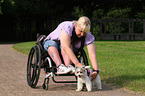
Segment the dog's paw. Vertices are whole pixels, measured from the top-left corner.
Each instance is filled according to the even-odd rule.
[[[92,88],[87,89],[88,92],[91,92],[92,90]]]
[[[102,88],[100,87],[98,87],[98,90],[102,90]]]
[[[77,92],[80,92],[82,90],[80,89],[76,89]]]
[[[91,92],[93,90],[88,90],[88,92]]]
[[[87,89],[88,93],[89,92],[93,91],[91,89]]]

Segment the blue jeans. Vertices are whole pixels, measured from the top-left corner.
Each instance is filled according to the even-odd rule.
[[[51,40],[48,40],[44,42],[44,48],[47,52],[48,51],[48,47],[53,46],[57,48],[59,50],[61,50],[61,45],[59,44],[55,41]],[[74,47],[76,46],[72,45],[73,49],[73,52],[78,52],[78,49]]]
[[[44,48],[47,52],[48,51],[48,47],[53,46],[57,48],[58,50],[58,45],[55,41],[51,40],[48,40],[44,42]]]

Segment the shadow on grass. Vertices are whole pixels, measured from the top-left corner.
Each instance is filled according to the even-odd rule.
[[[125,85],[127,85],[132,82],[136,80],[138,80],[145,79],[145,75],[122,75],[120,76],[112,77],[102,80],[103,81],[107,83],[107,86],[110,88],[103,89],[106,91],[107,90],[111,90],[125,87]],[[109,86],[110,84],[110,87]]]

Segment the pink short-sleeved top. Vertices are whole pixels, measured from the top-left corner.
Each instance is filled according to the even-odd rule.
[[[61,23],[60,23],[56,29],[48,35],[44,41],[47,40],[52,40],[59,41],[60,39],[60,35],[62,28],[71,38],[73,29],[75,26],[73,23],[73,21],[65,21]],[[95,37],[89,32],[88,32],[85,37],[85,41],[84,46],[88,45],[92,43],[94,43]],[[75,43],[75,47],[78,48],[82,47],[81,46],[81,41],[77,43]]]

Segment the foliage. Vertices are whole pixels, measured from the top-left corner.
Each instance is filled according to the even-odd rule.
[[[104,17],[104,10],[102,9],[96,9],[98,10],[94,10],[92,14],[93,14],[92,20],[93,18],[93,20],[98,18],[102,19],[100,18]]]
[[[105,19],[115,19],[128,18],[129,16],[129,14],[131,10],[130,8],[126,8],[122,9],[118,8],[120,9],[113,8],[109,10],[106,14],[104,12],[102,9],[94,10],[93,13],[93,18],[92,19],[94,20],[98,18],[96,17],[100,18]],[[94,22],[93,23],[92,27],[93,26],[92,32],[93,31],[94,32],[93,35],[95,35],[97,37],[96,40],[100,39],[99,38],[100,33],[99,35],[99,33],[100,31],[98,23]],[[110,23],[105,23],[106,25],[106,33],[114,33],[114,26],[115,22],[108,22]],[[120,33],[127,32],[126,23],[124,24],[125,23],[121,23],[121,24],[117,22],[116,21],[116,26],[120,26],[119,25],[120,24],[121,27],[120,28]],[[105,26],[103,22],[103,28]],[[105,14],[104,17],[103,14]]]
[[[145,19],[145,12],[139,12],[134,16],[137,18],[141,19]]]
[[[96,19],[113,19],[128,18],[132,19],[133,18],[137,18],[144,19],[145,17],[145,11],[144,13],[145,5],[145,1],[143,0],[124,0],[126,1],[118,0],[71,0],[73,1],[65,0],[0,0],[0,16],[1,16],[5,17],[5,21],[3,21],[1,25],[5,22],[5,23],[9,23],[9,19],[11,16],[11,21],[9,26],[12,26],[8,29],[12,30],[12,34],[23,34],[23,36],[19,36],[16,38],[21,38],[29,33],[34,33],[35,30],[35,35],[38,31],[41,32],[45,31],[49,32],[47,31],[53,31],[49,29],[53,29],[57,27],[53,25],[57,25],[61,22],[58,19],[56,23],[55,20],[51,20],[55,17],[59,17],[68,18],[70,19],[62,19],[65,20],[77,20],[79,17],[84,15],[89,17],[93,23]],[[96,22],[92,24],[92,30],[91,30],[97,38],[96,39],[98,40],[100,35],[99,31],[100,32],[99,26]],[[113,33],[114,31],[114,23],[108,23],[106,29],[107,29],[107,33]],[[123,33],[128,31],[129,30],[125,27],[129,26],[126,24],[120,24],[121,28],[120,33]],[[142,32],[142,28],[138,26],[143,25],[141,24],[136,24],[136,33],[138,33]],[[28,25],[26,20],[30,19],[30,23]],[[25,27],[30,24],[29,28]],[[6,31],[4,27],[2,30]],[[35,18],[35,22],[33,22],[34,20]],[[3,17],[2,20],[4,20]],[[28,31],[26,30],[29,29]]]
[[[74,7],[74,12],[73,10],[72,15],[77,17],[78,18],[82,16],[84,16],[84,14],[83,9],[80,9],[78,5],[77,7]]]
[[[131,10],[130,8],[126,8],[122,9],[118,8],[120,9],[113,8],[110,10],[109,11],[106,15],[107,16],[102,17],[105,19],[113,19],[111,18],[115,19],[124,18],[128,18],[129,16],[129,14]]]
[[[131,10],[129,9],[131,8],[117,9],[113,8],[110,10],[109,11],[106,15],[106,16],[103,17],[103,19],[119,19],[126,18],[124,19],[129,18],[129,14]],[[106,27],[108,33],[114,33],[114,22],[110,22],[112,23],[108,23]],[[126,28],[127,24],[126,26],[127,23],[120,23],[120,25],[121,26],[120,29],[120,33],[127,32],[129,31],[125,30],[128,28]],[[116,27],[117,25],[118,27],[119,23],[116,23]]]
[[[20,16],[18,15],[31,14],[48,14],[54,16],[60,15],[61,16],[71,16],[78,17],[83,15],[87,15],[90,19],[94,18],[97,14],[97,18],[129,18],[130,15],[133,19],[138,13],[142,14],[143,12],[144,14],[145,2],[144,0],[127,0],[122,2],[122,0],[100,0],[74,0],[70,2],[71,1],[65,0],[53,0],[55,1],[49,0],[0,0],[0,10],[1,14],[14,14]]]
[[[11,14],[9,15],[14,14],[14,9],[13,9],[15,2],[12,0],[1,0],[0,3],[0,14],[9,14],[7,15]]]
[[[53,0],[55,1],[49,0],[1,0],[1,6],[0,4],[2,14],[7,15],[5,14],[9,14],[17,16],[28,15],[48,15],[48,14],[53,16],[58,15],[60,16],[65,15],[67,15],[63,13],[67,13],[67,14],[71,12],[72,12],[73,8],[73,5],[72,4],[68,5],[69,3],[73,3],[74,2],[70,2],[67,0]],[[65,10],[63,9],[67,8],[67,10]]]

